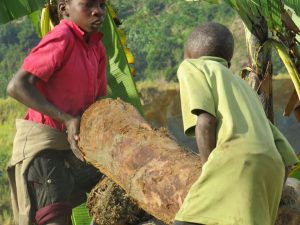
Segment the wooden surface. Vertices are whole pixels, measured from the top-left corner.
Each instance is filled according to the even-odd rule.
[[[102,172],[123,188],[146,212],[167,223],[171,222],[182,203],[190,187],[200,175],[201,171],[201,166],[199,156],[187,151],[181,147],[163,130],[153,130],[139,113],[130,105],[119,100],[104,99],[91,106],[84,114],[81,122],[79,147],[85,155],[86,160],[95,166]]]

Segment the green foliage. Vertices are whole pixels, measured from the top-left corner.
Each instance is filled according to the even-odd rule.
[[[152,0],[138,1],[129,1],[111,0],[112,4],[118,9],[119,15],[123,20],[123,26],[126,31],[129,46],[136,58],[136,66],[138,73],[138,79],[153,79],[164,78],[168,80],[175,77],[177,68],[183,57],[183,45],[187,36],[193,28],[201,23],[208,21],[217,21],[229,25],[233,21],[235,14],[227,4],[215,5],[203,2],[169,1],[168,0],[162,1]]]
[[[9,98],[5,99],[0,99],[0,150],[1,148],[0,155],[0,188],[1,192],[0,197],[0,224],[6,225],[12,224],[11,220],[12,216],[10,198],[10,190],[8,185],[8,181],[6,172],[6,168],[11,155],[13,138],[15,133],[15,119],[23,116],[25,109],[25,107],[13,100]]]
[[[126,55],[121,43],[119,34],[116,27],[109,10],[104,24],[102,30],[104,34],[103,42],[106,47],[106,55],[109,60],[107,64],[107,73],[110,74],[107,78],[107,87],[108,91],[107,96],[114,98],[120,98],[124,101],[129,102],[133,105],[138,109],[141,114],[143,111],[138,93],[136,89],[135,83],[131,74]]]
[[[0,97],[6,97],[6,87],[8,82],[16,71],[18,70],[24,58],[39,40],[31,23],[27,18],[23,18],[19,20],[5,25],[0,26]]]
[[[284,3],[291,8],[294,9],[295,13],[299,16],[300,16],[300,9],[299,4],[300,6],[300,0],[283,0]]]
[[[261,16],[263,16],[268,24],[269,29],[278,31],[283,28],[282,24],[281,15],[281,9],[283,5],[281,0],[263,0],[265,1],[257,0],[253,0],[249,1],[245,0],[225,0],[240,16],[247,27],[251,31],[255,29],[260,29],[261,23]]]
[[[43,5],[48,1],[44,0],[25,0],[27,1],[21,0],[11,0],[9,1],[1,1],[0,8],[0,24],[6,23],[13,20],[17,19],[23,16],[28,15],[33,12],[43,7]]]

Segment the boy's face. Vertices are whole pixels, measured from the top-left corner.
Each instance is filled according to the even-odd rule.
[[[66,0],[65,7],[65,13],[64,11],[66,17],[71,20],[75,23],[82,29],[86,32],[98,32],[101,27],[104,21],[106,11],[105,6],[106,8],[105,4],[106,0]]]

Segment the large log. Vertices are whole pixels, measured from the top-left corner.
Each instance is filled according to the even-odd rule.
[[[85,159],[123,188],[138,204],[142,208],[148,213],[169,224],[173,219],[189,189],[201,173],[201,167],[199,156],[186,150],[177,144],[168,134],[165,130],[156,130],[152,129],[134,107],[120,100],[104,99],[92,105],[84,114],[81,121],[79,147],[85,155]]]
[[[115,185],[107,180],[100,182],[91,193],[89,203],[90,211],[101,225],[135,224],[139,221],[139,217],[148,217],[138,208],[140,207],[150,214],[168,224],[171,223],[185,196],[190,187],[200,174],[201,166],[199,157],[193,153],[181,147],[163,130],[152,129],[139,113],[130,105],[119,100],[106,99],[98,102],[91,106],[84,114],[81,122],[79,146],[84,154],[87,162],[91,163],[125,190],[127,195]],[[279,215],[276,225],[300,225],[300,182],[295,179],[289,178],[284,190],[279,210]]]

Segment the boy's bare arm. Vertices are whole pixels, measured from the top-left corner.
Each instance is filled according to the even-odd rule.
[[[217,122],[215,117],[208,113],[203,111],[201,111],[198,115],[197,123],[195,129],[196,140],[198,148],[200,153],[200,157],[203,165],[206,162],[210,154],[215,147],[216,145],[216,126]]]
[[[21,68],[19,70],[9,83],[7,89],[7,94],[14,98],[23,104],[56,120],[64,124],[66,127],[68,135],[68,141],[70,142],[71,148],[73,152],[79,159],[83,160],[83,157],[77,146],[78,134],[79,133],[80,117],[74,117],[60,110],[46,100],[35,87],[35,82],[39,79]]]

